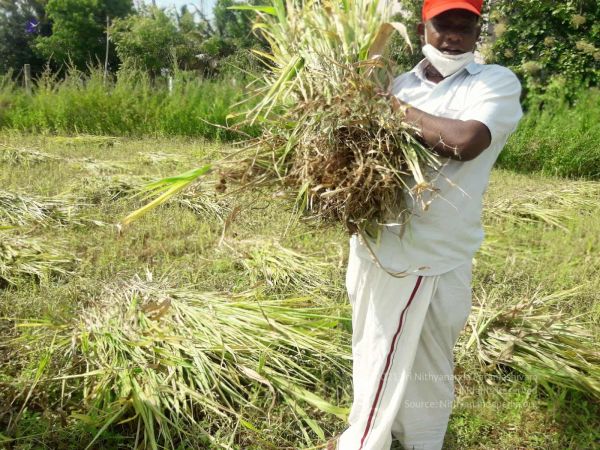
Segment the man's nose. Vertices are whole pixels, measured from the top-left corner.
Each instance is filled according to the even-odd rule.
[[[450,43],[455,44],[460,44],[462,41],[462,36],[461,34],[457,32],[449,31],[446,36],[446,40]]]

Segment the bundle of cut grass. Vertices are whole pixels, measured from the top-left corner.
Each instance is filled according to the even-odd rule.
[[[132,448],[174,448],[200,429],[200,423],[212,422],[217,427],[239,421],[252,428],[242,411],[268,414],[276,402],[289,406],[299,419],[298,426],[309,427],[322,439],[325,433],[303,408],[302,404],[342,417],[346,411],[329,403],[313,392],[323,376],[348,377],[349,353],[347,347],[335,338],[340,318],[331,315],[326,308],[316,306],[307,298],[266,298],[253,291],[233,296],[201,292],[188,288],[173,289],[162,283],[134,280],[107,289],[103,297],[71,324],[55,324],[39,321],[21,324],[23,343],[46,342],[54,335],[55,356],[67,362],[61,378],[68,384],[82,378],[84,399],[77,416],[100,427],[97,438],[111,425],[131,426],[137,432],[138,440]],[[212,430],[205,430],[208,440]]]
[[[54,275],[65,275],[70,273],[70,268],[75,260],[38,240],[30,237],[21,237],[11,234],[9,230],[0,230],[0,286],[16,284],[19,278],[28,277],[33,277],[38,280],[45,280]]]
[[[0,190],[0,223],[18,226],[32,224],[49,226],[50,225],[64,225],[68,223],[80,223],[80,216],[79,211],[83,205],[76,199],[64,196],[58,197],[38,198],[18,193]]]
[[[537,187],[533,189],[520,190],[509,196],[505,195],[501,198],[487,203],[484,208],[486,219],[490,221],[504,220],[531,223],[541,223],[559,228],[566,229],[565,223],[576,214],[596,208],[600,200],[600,183],[591,181],[573,181],[564,186],[542,186],[544,190],[541,190]]]
[[[393,112],[388,96],[379,94],[389,90],[391,68],[383,55],[387,41],[395,28],[406,34],[402,25],[388,23],[389,10],[377,1],[288,1],[274,0],[269,7],[243,7],[257,12],[259,19],[255,26],[270,44],[271,54],[259,53],[271,70],[254,94],[261,100],[248,113],[249,122],[261,121],[265,130],[263,136],[250,150],[249,167],[242,177],[252,176],[264,180],[277,180],[298,192],[303,206],[315,215],[361,226],[371,222],[398,220],[406,193],[418,198],[423,191],[430,189],[426,169],[438,169],[437,159],[415,139],[413,126],[403,120],[402,112]]]
[[[111,202],[130,197],[139,193],[144,185],[148,180],[138,176],[126,175],[104,175],[96,177],[88,177],[83,179],[81,183],[77,188],[84,198],[92,204],[100,204],[106,202]]]
[[[395,29],[405,34],[402,24],[388,22],[389,10],[376,0],[325,1],[273,0],[269,6],[240,6],[235,8],[255,11],[259,16],[254,28],[262,34],[271,47],[271,53],[257,52],[269,68],[268,74],[257,80],[249,104],[254,105],[245,115],[244,124],[261,123],[264,132],[261,138],[245,143],[244,148],[217,164],[225,185],[229,179],[249,185],[280,183],[296,195],[300,211],[307,210],[312,216],[339,221],[353,229],[375,223],[398,221],[408,194],[419,200],[423,192],[434,190],[429,181],[439,167],[438,159],[416,140],[414,127],[403,120],[403,112],[392,109],[388,93],[392,71],[383,55],[387,41]],[[157,193],[173,195],[173,179],[164,179]],[[144,211],[137,211],[124,221],[129,222]],[[180,186],[181,177],[174,181]]]
[[[0,144],[0,161],[14,165],[23,165],[34,164],[42,162],[62,160],[61,157],[33,149],[25,148],[18,148]]]
[[[161,152],[138,152],[139,158],[143,162],[148,164],[153,165],[168,163],[172,164],[181,162],[181,157],[178,155],[169,153]]]
[[[54,136],[48,138],[50,142],[60,145],[73,146],[88,146],[107,147],[111,147],[120,142],[117,137],[110,136],[90,135],[79,135],[77,136]]]
[[[224,222],[226,218],[231,211],[231,207],[226,199],[218,197],[214,189],[211,189],[205,185],[201,185],[196,183],[179,197],[172,199],[170,203],[174,203],[191,211],[195,214],[206,219],[216,219],[217,221]]]
[[[500,304],[496,301],[492,306],[484,303],[474,307],[471,318],[472,335],[465,348],[477,345],[479,358],[483,363],[492,367],[508,367],[529,377],[543,386],[552,385],[580,391],[593,398],[600,399],[600,352],[593,334],[585,328],[579,317],[573,317],[557,308],[557,304],[566,300],[574,293],[570,290],[543,297],[535,295],[531,300],[510,304]]]
[[[69,160],[69,163],[88,171],[94,175],[101,176],[122,173],[127,173],[130,169],[126,163],[114,161],[105,161],[92,158],[83,158],[79,159],[73,159]]]
[[[278,292],[286,291],[313,293],[325,290],[331,290],[332,286],[328,280],[332,277],[330,264],[323,262],[322,258],[311,257],[285,247],[276,242],[259,240],[254,240],[250,242],[237,242],[232,249],[239,255],[238,259],[239,263],[243,268],[249,281],[253,285],[264,283],[272,290]]]

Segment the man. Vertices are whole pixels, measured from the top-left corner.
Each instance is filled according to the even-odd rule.
[[[475,64],[473,54],[480,32],[480,18],[483,0],[424,0],[423,21],[419,26],[425,58],[412,71],[396,78],[392,90],[395,107],[406,106],[406,118],[415,124],[422,142],[441,157],[444,164],[440,174],[434,174],[436,191],[427,197],[428,208],[407,198],[411,214],[407,224],[385,226],[378,241],[365,242],[361,236],[352,236],[346,282],[352,310],[353,334],[353,402],[348,428],[336,443],[339,450],[381,450],[390,448],[393,435],[408,449],[438,450],[442,448],[453,399],[453,347],[468,317],[471,306],[471,260],[484,238],[480,220],[483,196],[491,169],[504,144],[522,116],[519,100],[521,88],[518,79],[505,67]]]

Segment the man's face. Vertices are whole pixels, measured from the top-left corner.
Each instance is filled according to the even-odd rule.
[[[419,26],[419,33],[423,39],[426,33],[427,38],[427,42],[439,50],[443,53],[454,55],[473,51],[480,33],[479,19],[478,16],[468,11],[460,9],[453,9],[440,14],[425,23]]]

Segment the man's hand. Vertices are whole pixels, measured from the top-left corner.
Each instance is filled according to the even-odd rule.
[[[388,91],[379,90],[378,92],[377,90],[377,95],[385,98],[388,99],[394,112],[397,112],[404,108],[408,108],[409,107],[408,103],[404,102],[399,99],[394,95]]]

